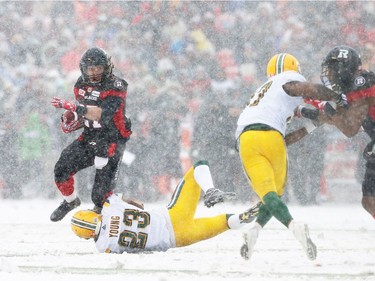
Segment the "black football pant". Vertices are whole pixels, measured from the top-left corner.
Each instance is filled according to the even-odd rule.
[[[86,168],[94,165],[95,153],[94,146],[86,142],[76,140],[63,150],[60,157],[55,166],[54,173],[56,183],[63,183],[67,181],[79,171]],[[91,195],[92,201],[96,206],[101,207],[106,199],[106,195],[115,189],[119,171],[119,167],[121,163],[123,154],[126,146],[126,140],[118,142],[113,156],[109,158],[108,164],[101,169],[96,169],[95,179]]]

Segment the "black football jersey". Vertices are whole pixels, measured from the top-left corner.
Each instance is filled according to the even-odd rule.
[[[350,88],[345,91],[349,104],[357,100],[369,97],[375,97],[375,73],[370,71],[362,70],[355,78]],[[370,106],[368,111],[368,115],[362,124],[362,126],[365,131],[370,137],[373,140],[375,140],[375,106]]]
[[[74,85],[74,92],[76,100],[81,104],[89,106],[99,106],[102,110],[101,120],[99,122],[87,120],[85,120],[85,128],[83,136],[88,139],[97,138],[103,138],[110,142],[123,138],[127,138],[130,136],[131,132],[127,125],[126,108],[126,100],[128,83],[125,80],[113,75],[111,77],[104,80],[103,82],[94,84],[84,82],[81,76]]]

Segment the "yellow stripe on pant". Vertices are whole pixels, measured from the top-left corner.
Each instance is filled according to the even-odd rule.
[[[194,177],[194,167],[192,167],[185,175],[182,181],[180,182],[175,191],[171,202],[168,207],[168,209],[175,235],[176,245],[178,247],[186,246],[215,236],[227,230],[228,230],[226,214],[219,215],[214,217],[202,218],[195,219],[195,213],[200,198],[201,190]]]
[[[245,171],[251,183],[254,190],[263,201],[263,196],[272,191],[276,192],[280,196],[284,193],[284,189],[287,173],[287,152],[283,136],[278,131],[272,130],[263,131],[259,130],[250,130],[240,134],[240,157]]]

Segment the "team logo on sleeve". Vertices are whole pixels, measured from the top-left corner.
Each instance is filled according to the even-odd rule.
[[[366,83],[366,79],[362,76],[357,76],[359,77],[356,77],[354,82],[355,86],[362,86]]]
[[[114,87],[118,89],[122,89],[124,86],[122,81],[120,80],[116,80],[114,83]]]

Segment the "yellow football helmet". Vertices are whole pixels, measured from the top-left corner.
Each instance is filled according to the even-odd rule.
[[[101,224],[101,215],[91,210],[80,210],[74,214],[71,220],[71,226],[72,230],[78,237],[86,239],[94,238],[99,232]]]
[[[269,61],[267,67],[267,76],[270,77],[281,73],[287,71],[295,71],[301,73],[299,63],[297,59],[294,56],[287,53],[281,53],[273,56]]]

